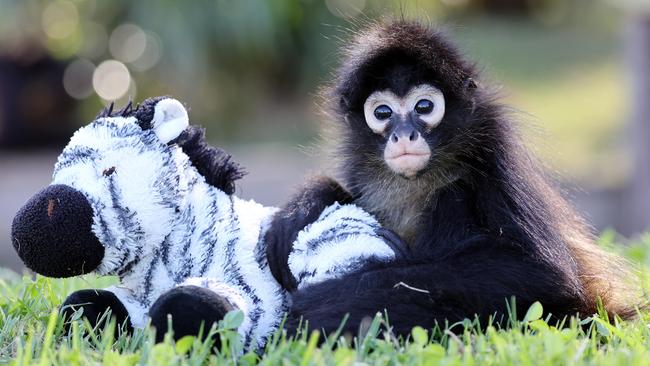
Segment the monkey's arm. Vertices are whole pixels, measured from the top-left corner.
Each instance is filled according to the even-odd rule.
[[[566,275],[549,264],[541,262],[513,247],[506,248],[488,243],[480,243],[471,250],[437,262],[416,264],[396,263],[379,265],[368,271],[325,282],[294,293],[292,305],[286,325],[288,331],[292,333],[296,331],[302,316],[308,323],[310,329],[323,330],[328,334],[338,329],[345,314],[350,315],[342,331],[356,334],[365,318],[371,318],[378,312],[387,311],[390,326],[396,335],[408,336],[413,326],[434,327],[437,323],[443,328],[446,321],[452,324],[478,315],[482,326],[486,325],[488,317],[496,315],[495,322],[508,319],[509,310],[507,303],[512,296],[516,296],[516,315],[521,318],[534,300],[543,303],[545,313],[553,313],[555,320],[577,312],[580,295],[579,290],[567,285]]]
[[[296,287],[296,282],[291,273],[288,266],[288,258],[299,231],[316,220],[326,207],[336,202],[343,204],[352,203],[352,195],[334,180],[323,175],[312,179],[291,198],[289,202],[276,213],[265,236],[266,252],[270,270],[277,281],[286,289],[293,291]]]

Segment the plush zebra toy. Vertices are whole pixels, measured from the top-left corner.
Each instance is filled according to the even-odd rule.
[[[12,243],[26,266],[40,274],[51,277],[70,277],[92,272],[119,276],[120,284],[103,290],[80,290],[66,298],[64,309],[74,309],[77,304],[84,309],[84,315],[92,322],[109,307],[120,322],[128,317],[131,327],[144,327],[150,316],[154,325],[167,321],[166,310],[176,307],[173,329],[180,334],[189,332],[198,320],[219,320],[228,310],[241,309],[246,318],[238,330],[247,347],[262,347],[268,335],[277,328],[291,297],[276,281],[269,270],[262,238],[276,209],[234,197],[234,181],[242,176],[242,170],[225,151],[206,145],[203,130],[189,125],[187,111],[178,100],[161,97],[147,100],[135,108],[128,107],[116,113],[106,110],[93,122],[77,131],[59,157],[54,170],[52,183],[29,200],[16,216],[12,228]],[[376,220],[356,206],[335,204],[324,211],[318,220],[300,233],[289,257],[290,269],[301,287],[352,272],[368,260],[390,261],[399,250],[378,235],[379,226]],[[190,293],[196,300],[179,313],[174,293]]]

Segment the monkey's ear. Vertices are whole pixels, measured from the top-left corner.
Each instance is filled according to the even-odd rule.
[[[473,114],[475,110],[476,106],[476,102],[474,97],[474,93],[478,87],[477,83],[473,78],[469,77],[464,80],[463,84],[464,90],[467,96],[470,97],[471,109],[471,113]]]
[[[157,136],[165,143],[175,139],[189,126],[189,120],[187,111],[181,102],[175,99],[167,98],[157,102],[154,108],[154,115],[151,122],[151,126]]]
[[[350,103],[347,97],[345,96],[341,96],[339,99],[339,107],[342,111],[346,111],[349,110],[350,106]]]
[[[349,125],[350,123],[348,117],[350,109],[350,104],[349,99],[345,96],[341,96],[339,99],[339,108],[342,113],[343,114],[345,123]]]
[[[472,93],[478,88],[478,84],[477,83],[473,78],[469,77],[465,79],[463,83],[463,86],[466,92]]]

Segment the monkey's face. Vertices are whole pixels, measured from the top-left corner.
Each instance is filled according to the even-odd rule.
[[[385,146],[383,152],[383,158],[388,167],[394,172],[407,178],[413,178],[421,171],[426,168],[431,157],[431,149],[424,137],[442,121],[445,113],[445,100],[442,92],[434,86],[429,84],[422,84],[412,87],[406,94],[399,96],[389,89],[374,91],[366,100],[363,107],[364,118],[369,128],[376,134],[381,136],[385,141]]]
[[[474,79],[478,77],[473,64],[464,60],[452,44],[447,42],[443,34],[417,23],[399,21],[379,24],[359,34],[346,50],[347,57],[343,61],[333,87],[326,96],[332,102],[332,110],[342,123],[334,124],[336,150],[339,154],[342,176],[351,190],[366,188],[368,180],[374,180],[377,187],[385,187],[393,183],[405,183],[405,187],[432,186],[441,187],[459,178],[474,167],[474,163],[482,160],[491,143],[490,125],[491,113],[475,102],[479,91]]]

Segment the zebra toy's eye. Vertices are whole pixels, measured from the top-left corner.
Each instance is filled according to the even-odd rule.
[[[112,175],[116,170],[115,166],[108,168],[103,171],[102,174],[102,175],[107,177],[108,176]]]

